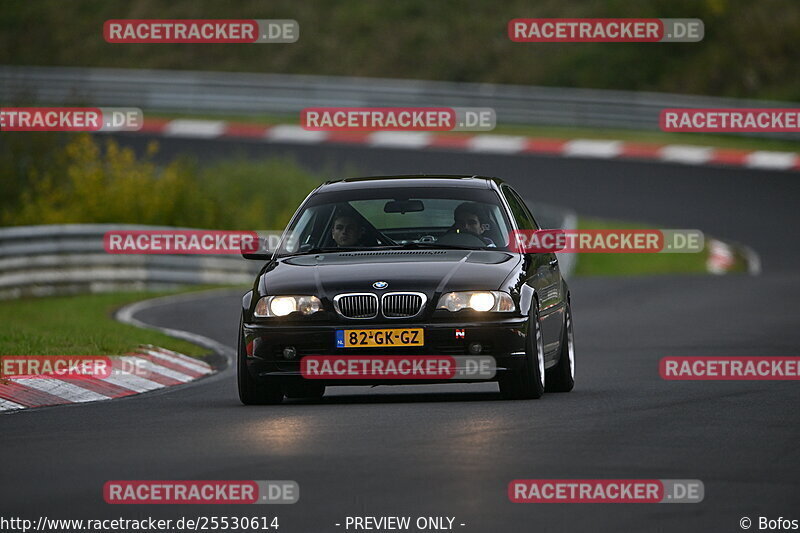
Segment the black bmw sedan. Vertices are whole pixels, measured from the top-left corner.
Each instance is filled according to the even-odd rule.
[[[271,404],[290,398],[320,398],[326,386],[495,381],[507,399],[538,399],[545,391],[566,392],[574,387],[575,356],[569,291],[554,253],[519,253],[509,240],[516,231],[540,229],[533,215],[518,194],[500,179],[475,176],[389,176],[345,179],[325,183],[310,193],[291,219],[276,250],[261,254],[245,254],[246,258],[266,261],[250,291],[244,295],[238,349],[238,391],[243,404]]]

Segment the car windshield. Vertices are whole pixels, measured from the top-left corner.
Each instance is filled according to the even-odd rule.
[[[497,193],[489,189],[447,187],[435,188],[367,188],[319,193],[311,197],[288,229],[278,251],[278,256],[341,250],[416,248],[506,249],[511,227]]]

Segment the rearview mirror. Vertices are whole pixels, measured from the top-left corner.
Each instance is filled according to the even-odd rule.
[[[384,213],[399,213],[404,214],[408,212],[419,212],[424,210],[424,203],[420,200],[393,200],[386,203],[384,207]]]

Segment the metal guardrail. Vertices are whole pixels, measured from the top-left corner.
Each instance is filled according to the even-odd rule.
[[[115,290],[164,289],[196,284],[250,284],[261,263],[247,260],[238,255],[133,255],[109,254],[104,250],[103,237],[107,231],[116,230],[167,229],[162,227],[130,225],[102,224],[22,226],[0,229],[0,299]]]
[[[393,79],[220,72],[15,66],[0,66],[0,103],[7,105],[31,104],[139,107],[146,111],[202,113],[297,115],[303,108],[313,106],[406,106],[493,107],[500,123],[615,128],[659,131],[659,112],[664,108],[726,108],[799,107],[789,102],[735,99],[660,93]],[[798,133],[760,133],[765,137],[800,139]]]

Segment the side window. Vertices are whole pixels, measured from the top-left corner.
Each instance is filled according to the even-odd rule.
[[[523,230],[534,230],[538,228],[530,213],[524,203],[513,190],[507,186],[503,186],[502,190],[509,205],[518,227]]]
[[[293,232],[287,234],[282,246],[282,252],[287,253],[294,253],[298,251],[301,245],[307,243],[312,229],[314,225],[315,213],[315,209],[311,208],[304,211],[296,224]]]
[[[528,217],[532,221],[533,229],[541,229],[541,227],[538,223],[530,210],[522,199],[516,191],[512,189],[510,189],[511,192],[521,205]]]
[[[316,206],[305,210],[295,225],[293,232],[287,234],[286,239],[283,244],[282,252],[287,253],[296,253],[304,248],[311,248],[320,246],[324,236],[323,229],[330,223],[331,209],[326,206]]]

